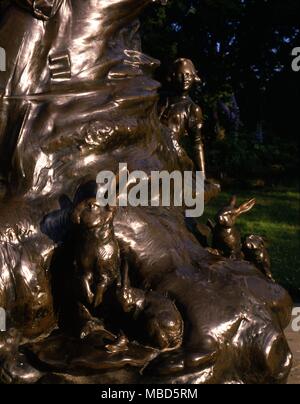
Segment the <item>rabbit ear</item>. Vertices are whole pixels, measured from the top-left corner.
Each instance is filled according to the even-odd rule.
[[[253,208],[256,203],[256,199],[252,199],[246,202],[236,209],[237,215],[240,215],[249,211]]]
[[[262,236],[260,237],[262,242],[265,247],[266,247],[270,244],[270,240],[265,236]]]
[[[127,260],[124,261],[124,266],[123,270],[124,274],[123,275],[123,283],[122,287],[125,289],[131,288],[130,287],[129,272],[129,268]]]
[[[110,193],[112,196],[111,200],[109,200],[109,205],[113,207],[118,205],[118,203],[120,196],[128,186],[128,178],[129,172],[127,168],[126,169],[122,169],[122,172],[118,171],[120,172],[115,176],[115,178],[111,183],[111,188]],[[126,182],[124,184],[124,179],[123,181],[125,175]]]
[[[105,207],[107,208],[105,209],[113,215],[115,214],[117,210],[117,206],[115,206],[108,205]]]
[[[81,215],[86,205],[86,201],[83,201],[75,207],[71,215],[71,221],[75,224],[79,225],[81,220]]]
[[[210,230],[213,231],[214,231],[214,230],[216,226],[214,222],[210,219],[208,219],[207,224],[207,228],[208,226]]]
[[[229,207],[235,208],[237,203],[237,197],[235,196],[233,196],[230,201],[229,205],[231,206]]]
[[[117,210],[117,207],[116,206],[112,206],[108,204],[106,207],[107,215],[105,221],[106,225],[107,224],[113,220]]]

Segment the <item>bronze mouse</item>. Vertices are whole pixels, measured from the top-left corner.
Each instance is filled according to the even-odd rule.
[[[268,278],[273,281],[274,281],[271,271],[271,264],[270,257],[268,251],[266,247],[265,240],[260,236],[254,235],[250,235],[245,238],[243,244],[243,252],[246,260],[252,263]]]
[[[98,204],[95,198],[90,198],[78,204],[74,209],[72,215],[72,220],[78,227],[75,240],[75,263],[77,280],[79,285],[78,291],[80,301],[86,306],[96,308],[102,304],[104,294],[110,286],[115,283],[121,285],[120,268],[120,251],[119,246],[114,234],[113,222],[116,208],[111,206],[103,207]]]
[[[154,346],[159,348],[163,351],[175,350],[182,345],[184,324],[181,315],[173,302],[168,298],[156,292],[150,291],[144,291],[130,286],[128,271],[128,265],[125,264],[124,272],[125,274],[122,288],[118,290],[118,298],[124,312],[132,314],[135,320],[141,320],[145,326],[149,339]]]
[[[249,211],[253,208],[256,203],[255,199],[250,200],[237,207],[237,198],[233,196],[228,206],[224,207],[217,213],[216,220],[217,224],[213,226],[212,221],[208,223],[212,230],[213,237],[212,244],[212,248],[218,250],[224,257],[235,259],[240,259],[243,257],[242,250],[242,243],[240,231],[238,229],[235,224],[237,219],[240,215]]]

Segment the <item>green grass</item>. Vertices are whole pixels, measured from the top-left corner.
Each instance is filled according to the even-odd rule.
[[[205,213],[201,220],[202,223],[206,223],[208,217],[213,219],[218,209],[226,205],[230,198],[234,194],[238,196],[238,202],[242,202],[253,197],[257,199],[257,204],[252,211],[244,215],[239,218],[237,224],[243,235],[254,234],[265,236],[268,240],[268,247],[272,262],[272,271],[274,276],[277,281],[291,292],[295,298],[300,299],[300,193],[296,188],[292,189],[291,188],[285,189],[283,188],[279,190],[247,191],[239,191],[223,192],[205,208]]]

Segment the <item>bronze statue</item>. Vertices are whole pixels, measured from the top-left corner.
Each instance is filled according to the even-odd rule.
[[[182,166],[156,111],[159,83],[152,79],[151,73],[158,65],[158,61],[142,53],[136,18],[152,0],[79,1],[75,0],[20,0],[10,4],[0,18],[0,45],[7,51],[7,71],[0,73],[0,149],[2,201],[0,207],[0,306],[7,311],[8,331],[0,337],[7,341],[11,329],[17,329],[21,337],[13,337],[16,348],[11,355],[6,355],[7,347],[0,342],[1,374],[4,382],[31,383],[42,377],[43,383],[60,382],[81,382],[107,383],[118,378],[118,383],[256,383],[284,383],[288,377],[292,359],[283,331],[290,321],[292,302],[288,294],[283,288],[260,275],[252,264],[215,256],[205,250],[188,227],[182,209],[174,206],[153,208],[131,207],[117,209],[114,219],[114,233],[121,251],[129,263],[132,285],[146,293],[152,291],[173,301],[182,317],[185,328],[181,346],[167,353],[127,340],[121,335],[124,313],[118,313],[117,296],[106,294],[100,306],[92,313],[82,310],[82,317],[93,322],[84,339],[66,330],[57,318],[56,297],[51,286],[51,273],[61,274],[70,269],[65,278],[67,283],[74,263],[64,249],[67,237],[72,232],[70,206],[66,206],[65,199],[75,202],[77,190],[94,179],[100,171],[109,170],[116,173],[120,163],[127,162],[129,171],[141,170],[149,174],[154,170],[181,170]],[[200,142],[200,112],[195,105],[191,121],[193,141]],[[67,306],[74,296],[70,287],[64,290],[62,305]],[[60,210],[64,212],[59,220],[52,220],[51,214]],[[183,102],[181,91],[180,96],[183,106],[192,105],[188,98]],[[80,202],[96,196],[83,194]],[[68,265],[60,265],[57,256],[66,261]],[[95,320],[99,321],[99,330],[94,330]],[[195,77],[186,80],[187,89]],[[204,164],[199,152],[199,168]],[[212,195],[206,191],[206,202]],[[43,226],[46,216],[49,226]]]
[[[212,248],[217,250],[224,256],[228,258],[237,259],[242,258],[242,238],[240,233],[235,224],[238,217],[242,214],[251,210],[256,203],[255,199],[248,201],[237,207],[237,199],[234,195],[229,204],[229,205],[221,209],[216,216],[216,226],[211,222],[209,222],[213,235]]]
[[[104,295],[111,286],[121,286],[120,261],[120,249],[114,233],[113,222],[116,208],[108,206],[106,207],[101,207],[95,198],[90,198],[79,203],[73,210],[71,217],[72,222],[76,225],[74,244],[75,259],[74,264],[75,280],[74,284],[75,294],[78,300],[78,304],[85,306],[80,308],[85,317],[80,334],[82,338],[86,338],[89,334],[98,330],[108,334],[104,326],[101,321],[92,315],[92,311],[100,306],[103,301]]]
[[[257,269],[269,279],[274,282],[274,279],[271,270],[271,262],[264,238],[260,236],[252,234],[242,238],[240,231],[237,228],[235,224],[237,218],[243,213],[245,213],[252,209],[256,202],[255,199],[248,201],[237,207],[237,199],[235,195],[230,201],[229,205],[219,210],[216,216],[217,225],[210,220],[208,220],[207,227],[212,232],[212,247],[209,247],[209,244],[207,240],[207,250],[214,254],[214,255],[223,256],[233,259],[243,259],[255,265]],[[207,236],[208,241],[209,236]]]
[[[168,298],[156,292],[152,291],[145,292],[141,289],[134,288],[130,286],[128,270],[128,266],[126,266],[122,289],[118,293],[118,298],[125,313],[132,313],[134,319],[139,320],[144,326],[146,330],[148,338],[148,342],[164,351],[174,350],[180,347],[182,343],[184,326],[182,318],[174,303]]]
[[[97,114],[97,106],[94,105],[96,92],[104,92],[108,98],[115,86],[103,86],[103,79],[109,76],[114,78],[139,75],[139,53],[133,49],[125,54],[127,36],[122,36],[122,29],[132,22],[145,6],[154,0],[122,0],[109,2],[101,0],[96,5],[94,1],[41,0],[37,2],[33,0],[17,0],[18,7],[12,3],[1,17],[1,26],[0,30],[1,46],[6,49],[7,69],[0,75],[1,115],[0,138],[0,178],[3,192],[4,187],[8,188],[7,192],[28,192],[31,186],[40,187],[36,183],[41,175],[39,161],[48,158],[56,144],[60,144],[65,126],[82,125],[85,121],[89,122],[88,115]],[[30,164],[31,156],[24,154],[24,140],[29,132],[34,133],[41,130],[43,134],[42,139],[34,139],[36,145],[42,142],[42,146],[34,160],[36,164]],[[77,122],[67,122],[62,111],[67,108],[77,112]],[[89,106],[82,109],[75,106],[79,98],[87,98]],[[110,47],[109,39],[117,35],[114,47]],[[57,115],[56,128],[52,127],[52,117]],[[126,60],[126,64],[119,68],[122,58]],[[56,102],[48,104],[56,93]],[[107,23],[111,24],[109,30],[110,36],[107,35]],[[39,113],[47,105],[50,110]],[[12,35],[15,39],[14,46],[10,43]],[[38,119],[32,119],[36,114],[40,115]],[[132,27],[132,33],[136,32],[136,27]],[[13,191],[9,189],[13,180]],[[115,109],[111,103],[111,113]],[[122,98],[122,90],[118,95]],[[61,118],[64,122],[58,123]],[[9,138],[5,135],[9,132]]]
[[[189,59],[177,59],[173,65],[170,80],[174,93],[172,96],[168,97],[161,109],[161,122],[171,130],[173,144],[177,152],[182,165],[182,170],[191,168],[190,158],[193,162],[197,171],[201,171],[205,174],[205,159],[202,135],[203,119],[203,113],[201,108],[193,102],[189,95],[190,92],[195,83],[201,81],[193,64]]]
[[[269,253],[266,246],[265,240],[260,236],[254,235],[250,235],[244,238],[243,245],[243,253],[246,260],[253,263],[263,274],[271,280],[274,281],[274,279],[271,270],[271,262]]]
[[[78,227],[75,248],[75,263],[77,279],[80,284],[78,288],[80,300],[87,306],[99,307],[102,303],[104,294],[110,286],[115,283],[121,287],[120,260],[120,253],[118,243],[114,235],[113,222],[115,209],[109,206],[105,208],[101,207],[97,202],[96,197],[82,202],[74,209],[72,216],[72,220]]]

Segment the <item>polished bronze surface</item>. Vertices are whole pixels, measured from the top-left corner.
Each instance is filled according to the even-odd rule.
[[[250,263],[211,254],[198,243],[180,208],[118,208],[114,214],[113,230],[118,244],[113,241],[114,261],[119,247],[121,257],[128,263],[131,283],[136,290],[141,290],[144,301],[161,299],[176,318],[178,349],[165,352],[143,345],[143,335],[134,343],[135,319],[127,319],[118,300],[116,286],[112,283],[119,266],[116,262],[112,276],[97,294],[97,280],[84,282],[85,274],[100,274],[98,266],[92,268],[85,263],[102,248],[97,235],[87,253],[83,247],[91,232],[74,227],[74,209],[84,207],[96,194],[88,188],[102,169],[117,172],[119,163],[127,162],[129,171],[142,170],[148,174],[153,170],[182,170],[182,162],[171,141],[169,129],[160,124],[156,108],[158,83],[150,77],[159,62],[142,53],[136,17],[151,0],[42,0],[38,2],[20,0],[8,7],[0,19],[0,45],[7,51],[7,71],[0,73],[0,161],[1,165],[0,264],[0,307],[7,309],[8,331],[0,335],[1,378],[6,383],[104,382],[241,383],[281,383],[286,381],[291,365],[291,355],[282,330],[289,324],[292,302],[286,291],[268,279]],[[200,110],[194,106],[196,137],[200,141]],[[87,303],[73,284],[92,290]],[[168,318],[158,317],[157,326],[154,312],[153,327],[168,326]],[[181,316],[185,326],[181,344]],[[156,305],[150,303],[146,318]],[[147,333],[147,323],[140,333]],[[206,201],[213,194],[206,192]]]

